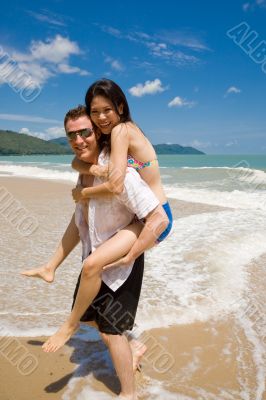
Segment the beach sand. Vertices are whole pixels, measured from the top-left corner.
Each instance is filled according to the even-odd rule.
[[[266,392],[259,398],[255,394],[257,372],[252,355],[252,349],[240,327],[229,317],[223,321],[209,321],[150,330],[143,334],[142,339],[148,346],[148,350],[143,360],[143,373],[137,373],[137,382],[140,399],[165,398],[164,396],[147,395],[147,387],[155,380],[162,382],[162,389],[173,393],[173,398],[179,399],[181,395],[195,399],[240,400],[245,398],[251,400],[266,400]],[[40,347],[46,337],[5,337],[2,329],[0,333],[0,400],[27,400],[60,399],[67,389],[67,385],[73,374],[79,367],[79,354],[75,357],[75,339],[71,341],[55,354],[45,354]],[[13,251],[17,236],[18,220],[11,221],[9,216],[3,213],[1,193],[8,192],[25,208],[24,212],[37,218],[38,226],[31,236],[37,240],[45,235],[54,235],[58,241],[71,216],[74,208],[70,194],[71,184],[40,180],[9,177],[0,177],[0,193],[1,245],[3,254]],[[176,218],[207,212],[227,210],[226,208],[174,200],[169,200]],[[113,390],[117,390],[117,384],[109,377],[100,377],[95,374],[90,383],[95,389],[114,395]],[[250,391],[254,388],[254,397],[239,396],[239,376],[245,382]],[[84,370],[83,377],[69,398],[75,400],[78,392],[87,385]],[[247,369],[241,369],[236,356],[242,348],[244,353],[241,363],[245,359]],[[94,351],[97,344],[101,352],[103,344],[93,342],[86,347],[87,352]],[[49,244],[41,251],[48,258],[54,247]],[[20,246],[27,246],[29,239],[25,237],[20,239]],[[101,366],[96,363],[92,366],[96,369]],[[27,252],[23,256],[26,262],[28,256]],[[266,262],[266,256],[263,256],[261,261]],[[76,250],[76,258],[81,250]],[[254,263],[254,272],[258,269]],[[209,392],[213,397],[206,397]],[[167,387],[163,384],[167,381]]]

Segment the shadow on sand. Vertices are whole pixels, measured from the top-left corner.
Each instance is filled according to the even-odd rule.
[[[70,361],[76,365],[76,369],[71,373],[61,377],[60,379],[51,383],[47,386],[44,389],[46,393],[56,393],[63,389],[69,382],[73,378],[84,378],[91,374],[95,380],[101,382],[114,394],[119,394],[120,390],[120,383],[117,377],[107,348],[98,334],[96,329],[86,326],[82,326],[79,332],[72,338],[68,341],[67,346],[73,348],[73,353],[71,354]],[[36,340],[29,340],[28,344],[35,346],[42,346],[43,342]]]

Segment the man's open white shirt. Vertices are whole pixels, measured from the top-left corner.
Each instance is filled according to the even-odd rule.
[[[141,178],[137,171],[128,167],[125,178],[123,192],[119,195],[110,196],[107,198],[93,198],[89,200],[88,215],[88,226],[85,220],[81,203],[76,204],[75,219],[79,232],[82,244],[82,258],[83,260],[100,245],[131,223],[135,215],[140,219],[144,218],[159,205],[159,201],[146,183]],[[102,273],[102,281],[115,292],[126,280],[131,272],[134,262],[129,265],[121,267],[116,267]],[[102,151],[99,156],[98,161],[98,165],[106,165],[109,161],[109,155]],[[105,179],[94,177],[93,187],[102,183],[106,180]]]

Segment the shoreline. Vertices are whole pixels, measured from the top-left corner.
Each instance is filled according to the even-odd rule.
[[[208,212],[225,211],[232,209],[229,207],[224,207],[216,205],[211,205],[206,203],[192,202],[176,199],[169,197],[168,199],[170,204],[172,208],[174,218],[178,218],[190,215],[203,213]],[[15,185],[20,187],[25,185],[23,181],[30,182],[34,184],[41,183],[48,185],[55,186],[59,188],[61,193],[63,192],[69,196],[70,203],[74,204],[71,198],[71,193],[69,187],[72,189],[75,185],[73,182],[60,180],[51,180],[46,178],[26,177],[21,177],[9,175],[7,176],[0,176],[0,189],[4,185],[8,188],[12,190],[17,192],[16,188],[10,183],[10,177],[14,181]]]

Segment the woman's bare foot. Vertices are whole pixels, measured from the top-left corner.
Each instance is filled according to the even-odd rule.
[[[144,354],[147,350],[147,347],[142,343],[134,339],[131,339],[129,343],[131,348],[133,360],[133,371],[136,372],[136,371],[141,369],[140,361]]]
[[[45,353],[46,352],[55,352],[65,344],[77,330],[79,328],[79,324],[75,325],[76,326],[70,325],[68,321],[66,321],[57,332],[53,335],[44,343],[42,347]]]
[[[41,266],[41,267],[29,270],[25,270],[21,272],[22,275],[30,277],[34,277],[42,279],[47,282],[49,283],[53,282],[55,274],[55,271],[50,269],[46,266]]]

